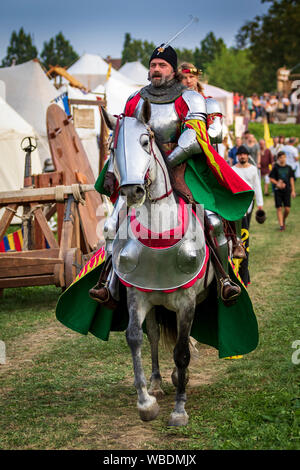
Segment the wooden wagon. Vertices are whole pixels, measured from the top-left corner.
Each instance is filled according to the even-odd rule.
[[[94,189],[95,180],[86,154],[70,117],[58,105],[54,104],[48,107],[47,117],[48,139],[55,171],[31,176],[31,185],[20,190],[0,192],[0,208],[5,208],[0,223],[0,243],[3,238],[13,218],[17,216],[22,224],[23,236],[23,244],[22,251],[11,251],[0,253],[0,290],[11,287],[53,285],[64,288],[68,287],[85,263],[104,242],[101,229],[101,222],[106,216],[101,196]],[[57,230],[55,234],[48,222],[57,213]]]

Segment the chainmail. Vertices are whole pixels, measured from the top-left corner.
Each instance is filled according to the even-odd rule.
[[[143,99],[148,98],[151,103],[163,104],[164,103],[170,103],[174,101],[181,95],[183,90],[187,88],[175,79],[173,79],[159,87],[155,87],[151,84],[141,89],[140,95]]]

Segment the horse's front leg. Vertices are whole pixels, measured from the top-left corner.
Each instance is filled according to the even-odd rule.
[[[158,398],[164,395],[164,393],[161,387],[162,378],[160,372],[159,367],[158,348],[160,336],[160,330],[158,322],[156,320],[156,315],[155,308],[153,308],[148,314],[146,318],[147,331],[147,335],[149,340],[151,349],[152,371],[150,382],[149,394],[153,395]]]
[[[170,425],[182,426],[188,424],[188,415],[185,410],[186,396],[187,370],[190,360],[189,338],[195,310],[195,302],[191,301],[185,304],[177,313],[177,326],[178,330],[177,341],[174,350],[174,361],[177,368],[178,379],[177,386],[175,406],[168,423]]]
[[[147,384],[142,366],[141,351],[143,336],[142,325],[145,318],[152,306],[147,302],[143,301],[136,290],[129,288],[127,291],[129,317],[129,321],[126,333],[127,342],[131,350],[133,362],[134,374],[134,384],[137,391],[138,397],[137,405],[141,419],[144,421],[149,421],[154,419],[158,416],[159,408],[155,397],[150,395],[147,390]]]

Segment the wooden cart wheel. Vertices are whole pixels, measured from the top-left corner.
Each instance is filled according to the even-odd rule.
[[[65,288],[69,287],[69,286],[73,281],[82,268],[83,267],[82,260],[82,253],[80,249],[78,248],[71,248],[66,251],[64,258],[64,263],[65,267],[64,271],[65,275]]]

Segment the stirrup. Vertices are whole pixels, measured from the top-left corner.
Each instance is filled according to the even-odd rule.
[[[245,248],[242,242],[240,241],[233,247],[232,258],[241,259],[246,259],[247,257]]]
[[[220,290],[220,294],[222,301],[228,305],[230,305],[235,302],[238,297],[241,293],[241,289],[239,285],[235,283],[228,277],[224,278],[219,279],[221,287]],[[236,292],[232,294],[229,298],[225,298],[223,295],[223,290],[225,286],[226,288],[226,284],[233,288]]]

